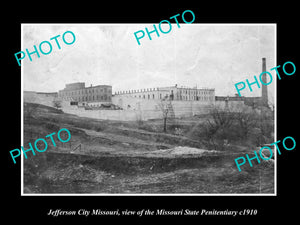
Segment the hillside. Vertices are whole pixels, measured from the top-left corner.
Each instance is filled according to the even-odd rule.
[[[256,165],[251,168],[246,166],[244,171],[239,173],[233,160],[244,152],[251,152],[247,147],[240,145],[229,145],[226,149],[220,150],[211,149],[204,137],[198,135],[198,129],[206,118],[186,118],[168,122],[168,133],[163,132],[161,120],[141,121],[128,122],[101,120],[80,117],[65,113],[54,108],[26,102],[24,106],[24,143],[33,142],[38,138],[42,138],[51,133],[56,132],[62,128],[66,128],[70,130],[72,137],[70,142],[64,144],[55,139],[58,147],[49,146],[48,150],[35,156],[29,156],[24,162],[24,193],[31,193],[274,193],[274,170],[273,166]]]

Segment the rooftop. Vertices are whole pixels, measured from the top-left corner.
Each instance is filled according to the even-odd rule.
[[[89,87],[87,87],[85,86],[85,82],[74,82],[76,83],[71,83],[65,84],[65,88],[62,90],[74,90],[85,89],[90,88],[105,87],[113,87],[110,85],[99,85],[93,86],[91,83]]]

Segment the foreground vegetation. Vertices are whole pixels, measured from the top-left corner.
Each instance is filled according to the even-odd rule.
[[[261,114],[254,112],[243,112],[244,114],[216,109],[208,115],[196,116],[189,118],[168,120],[166,133],[161,120],[124,122],[118,121],[106,121],[79,117],[64,113],[57,109],[36,104],[25,103],[24,110],[24,143],[32,142],[37,139],[63,128],[69,129],[72,135],[70,143],[60,144],[56,147],[50,147],[45,153],[40,153],[25,160],[24,179],[24,193],[31,193],[274,193],[274,169],[273,165],[260,164],[253,167],[245,167],[244,171],[238,172],[233,159],[241,154],[253,152],[258,145],[272,141],[273,121],[271,115],[262,120]],[[164,149],[171,149],[177,146],[186,146],[192,148],[218,150],[219,154],[198,156],[194,155],[171,157],[148,157],[143,154]],[[73,154],[69,154],[79,143],[82,147]],[[264,137],[259,140],[259,136]]]

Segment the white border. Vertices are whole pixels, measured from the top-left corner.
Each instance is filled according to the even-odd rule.
[[[274,142],[277,142],[277,79],[273,79],[275,80],[274,90],[275,88],[274,95],[274,116]],[[277,167],[277,151],[273,151],[275,152],[274,157],[274,163],[275,161],[274,170],[274,196],[277,196],[277,172],[278,174]],[[277,58],[277,24],[275,24],[275,26],[274,33],[275,31],[274,38],[275,46],[274,50],[275,54],[274,60],[275,64],[276,67],[278,65]]]
[[[24,90],[23,85],[23,76],[24,68],[23,70],[24,64],[21,63],[21,146],[24,146],[24,135],[23,137],[24,131],[24,110],[24,101],[23,94]],[[24,164],[23,162],[24,158],[22,153],[21,156],[21,196],[27,195],[25,193],[24,195],[23,184],[24,184],[23,171]],[[24,49],[23,44],[23,24],[21,24],[21,50],[23,50]]]
[[[240,193],[232,194],[206,194],[202,193],[196,194],[180,194],[176,193],[172,194],[121,194],[101,193],[97,194],[93,193],[83,194],[68,194],[64,193],[62,194],[58,193],[38,194],[30,194],[24,193],[24,189],[23,184],[24,180],[23,175],[23,165],[24,167],[23,158],[23,154],[21,154],[21,196],[277,196],[277,152],[274,150],[275,154],[274,178],[274,193],[246,193],[238,194]],[[192,25],[211,26],[258,26],[275,26],[274,32],[275,56],[274,58],[275,66],[277,65],[277,23],[228,23],[224,24],[216,23],[205,23],[203,24],[199,23],[195,23]],[[49,25],[77,25],[81,26],[110,25],[108,26],[119,25],[134,25],[139,23],[119,24],[115,23],[111,24],[103,23],[88,23],[90,24],[82,23],[71,23],[67,24],[61,23],[45,23],[41,24],[21,23],[21,50],[23,50],[23,25],[34,25],[38,26]],[[24,139],[23,132],[24,127],[23,114],[23,69],[24,65],[22,63],[21,68],[21,146],[25,146],[23,144]],[[277,140],[277,79],[274,78],[275,82],[274,89],[275,87],[274,98],[274,109],[275,113],[274,122],[274,135],[275,143]],[[148,24],[147,22],[142,24]]]

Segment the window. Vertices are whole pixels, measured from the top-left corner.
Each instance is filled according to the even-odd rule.
[[[154,93],[152,97],[153,97],[154,100]]]

